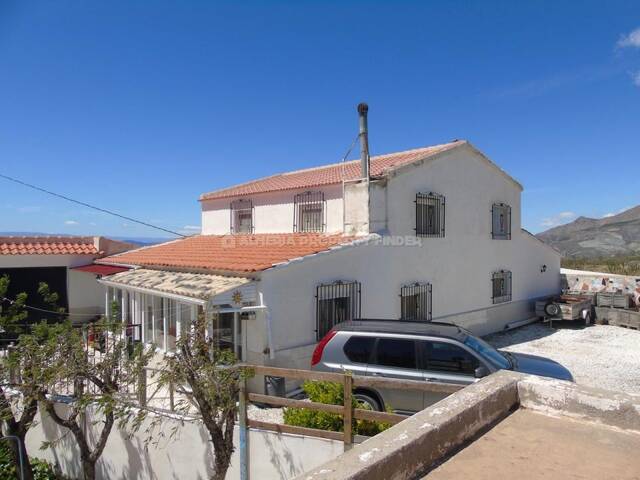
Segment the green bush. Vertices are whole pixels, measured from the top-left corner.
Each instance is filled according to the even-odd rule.
[[[3,441],[0,445],[0,480],[15,480],[19,479],[18,467],[14,466],[11,450]],[[35,458],[30,458],[34,480],[63,480],[63,478],[57,475],[52,465],[45,461]]]
[[[343,421],[341,415],[300,408],[285,408],[284,413],[284,424],[331,431],[343,431]],[[306,381],[302,386],[311,401],[325,404],[340,405],[344,404],[343,386],[339,383]],[[373,436],[390,427],[389,423],[353,419],[353,433],[366,436]],[[363,409],[368,408],[353,398],[353,407]]]
[[[615,274],[636,276],[634,275],[640,275],[640,256],[618,256],[594,258],[587,259],[583,258],[563,258],[561,263],[562,267],[571,269],[592,271]]]

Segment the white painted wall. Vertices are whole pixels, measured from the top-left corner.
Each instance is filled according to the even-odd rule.
[[[179,433],[175,441],[168,438],[177,420],[167,420],[163,428],[166,438],[161,441],[158,447],[151,445],[145,449],[145,433],[139,433],[130,438],[123,432],[114,427],[101,458],[97,465],[97,480],[156,480],[209,478],[211,473],[208,467],[211,463],[212,450],[206,429],[199,423],[186,422],[178,427]],[[342,442],[311,437],[275,433],[251,429],[249,434],[250,462],[250,477],[255,480],[292,478],[344,453]],[[50,441],[62,438],[65,431],[44,414],[43,418],[36,417],[37,422],[29,431],[27,438],[27,448],[30,455],[58,464],[64,473],[72,478],[82,478],[78,449],[71,435],[67,434],[58,445],[39,451],[43,441]],[[236,447],[230,466],[226,479],[239,479],[239,452]],[[233,444],[239,445],[237,426]],[[88,422],[87,427],[97,431],[97,427]],[[64,405],[59,405],[58,409],[62,412]]]
[[[105,289],[102,285],[98,283],[96,275],[91,273],[67,269],[67,279],[69,306],[69,314],[80,314],[76,317],[72,316],[73,321],[89,320],[88,314],[99,315],[104,314],[105,300],[104,302]]]
[[[0,268],[14,268],[37,267],[50,267],[57,266],[74,267],[92,263],[96,255],[0,255]]]
[[[325,196],[325,206],[326,232],[331,233],[342,231],[343,223],[342,185],[331,185],[323,187],[267,193],[240,197],[252,200],[254,209],[254,233],[286,233],[293,232],[294,208],[294,195],[308,191],[323,191]],[[237,198],[226,198],[224,199],[202,201],[202,234],[230,234],[230,203]]]

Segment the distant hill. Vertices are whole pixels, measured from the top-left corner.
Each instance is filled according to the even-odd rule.
[[[599,219],[580,217],[573,222],[550,229],[537,235],[538,238],[559,250],[567,258],[600,258],[604,257],[640,255],[640,205],[616,215]]]

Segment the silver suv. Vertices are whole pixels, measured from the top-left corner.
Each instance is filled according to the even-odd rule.
[[[311,364],[312,370],[331,372],[351,371],[356,375],[386,377],[400,379],[468,385],[497,370],[506,369],[564,380],[573,381],[571,373],[563,366],[549,359],[530,355],[498,351],[487,343],[464,329],[452,324],[433,322],[426,323],[380,320],[356,320],[337,325],[319,342],[313,354]],[[418,411],[444,398],[448,394],[405,390],[360,388],[355,390],[354,396],[373,410],[383,411],[389,408],[396,413],[410,413]]]

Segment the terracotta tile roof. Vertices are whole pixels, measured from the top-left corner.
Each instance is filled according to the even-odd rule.
[[[154,246],[147,247],[100,259],[96,263],[164,267],[168,269],[175,268],[183,268],[206,271],[237,272],[247,273],[260,271],[293,259],[327,250],[335,246],[353,241],[356,237],[335,234],[331,235],[306,233],[288,233],[286,234],[224,235],[199,235]]]
[[[223,189],[201,195],[200,201],[269,192],[321,186],[340,183],[344,180],[352,180],[360,178],[360,160],[353,160],[348,162],[279,174]],[[400,152],[370,157],[370,172],[372,177],[380,177],[399,167],[428,157],[466,143],[467,142],[457,140],[450,143],[416,149]]]
[[[99,252],[95,246],[93,237],[73,237],[51,236],[44,236],[24,237],[10,236],[8,237],[0,237],[0,255],[97,255]]]

